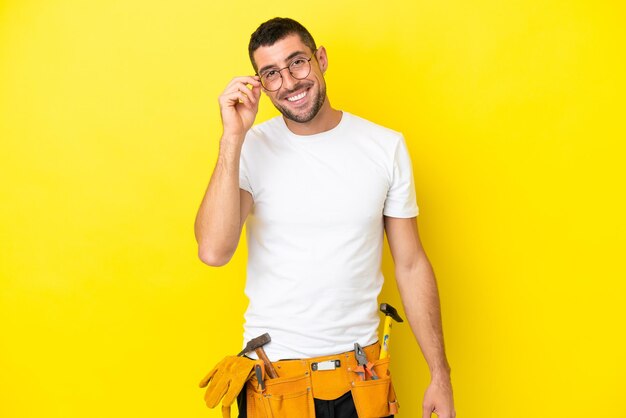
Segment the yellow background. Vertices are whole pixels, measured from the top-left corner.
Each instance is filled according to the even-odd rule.
[[[251,73],[246,50],[250,33],[263,21],[274,16],[291,16],[305,24],[329,53],[328,90],[333,105],[405,133],[413,161],[423,240],[439,281],[446,341],[459,417],[626,417],[623,399],[625,371],[624,190],[625,7],[618,1],[320,1],[312,2],[8,0],[0,2],[0,218],[0,417],[219,417],[204,406],[198,380],[224,355],[240,351],[246,247],[241,246],[230,265],[218,269],[205,266],[197,259],[192,223],[216,159],[220,129],[217,97],[231,77]],[[394,326],[392,352],[402,417],[420,417],[421,398],[428,381],[427,368],[407,325]],[[390,255],[385,249],[384,272],[388,280],[380,300],[399,305]],[[277,114],[264,97],[258,122]]]

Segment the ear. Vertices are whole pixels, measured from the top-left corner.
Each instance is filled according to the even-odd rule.
[[[323,73],[325,73],[328,67],[328,59],[326,51],[324,47],[320,46],[317,50],[315,54],[321,71]]]

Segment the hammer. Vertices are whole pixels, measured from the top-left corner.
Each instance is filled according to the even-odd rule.
[[[255,351],[258,357],[263,361],[265,366],[266,372],[271,378],[276,378],[279,376],[267,356],[262,346],[272,341],[271,340],[269,333],[266,333],[249,341],[248,342],[245,347],[237,356],[241,356],[252,351]]]
[[[388,357],[390,335],[392,326],[392,319],[398,322],[403,322],[403,319],[399,315],[394,307],[386,303],[382,303],[380,306],[380,311],[386,315],[385,319],[383,337],[383,343],[381,349],[379,358],[382,359]]]

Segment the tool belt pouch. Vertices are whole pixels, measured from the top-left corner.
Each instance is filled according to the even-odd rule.
[[[307,372],[300,375],[281,377],[264,380],[264,388],[262,388],[256,378],[251,378],[247,383],[247,414],[248,418],[315,418],[315,410],[313,396],[311,388],[311,377]]]
[[[246,357],[232,356],[227,356],[218,363],[200,382],[199,386],[202,388],[206,387],[206,392],[204,397],[206,404],[209,408],[214,408],[221,400],[222,406],[222,415],[226,418],[230,417],[230,407],[235,400],[247,381],[255,375],[255,365],[259,364],[262,368],[264,363],[260,360],[253,360]]]
[[[385,417],[397,413],[399,406],[391,380],[391,376],[388,369],[390,358],[376,360],[372,363],[378,379],[362,380],[354,373],[351,391],[357,412],[359,418],[376,418]]]

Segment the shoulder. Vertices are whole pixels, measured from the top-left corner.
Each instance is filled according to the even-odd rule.
[[[280,138],[284,133],[284,123],[278,116],[255,125],[247,132],[245,138],[242,150],[242,154],[246,154],[250,152],[258,152],[258,150],[274,146],[276,139]]]
[[[393,157],[396,151],[404,142],[404,137],[402,133],[376,123],[361,117],[345,112],[344,113],[347,118],[347,124],[352,135],[362,145],[370,144],[372,149],[382,150],[384,154]]]
[[[273,136],[280,134],[283,129],[284,124],[281,119],[281,116],[277,116],[270,119],[255,125],[250,129],[246,135],[246,140],[250,139],[259,138],[265,138]]]
[[[383,141],[391,141],[395,143],[403,138],[402,133],[389,128],[366,119],[347,112],[344,112],[351,129],[355,130],[360,133],[369,137],[379,139]]]

